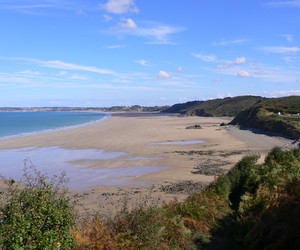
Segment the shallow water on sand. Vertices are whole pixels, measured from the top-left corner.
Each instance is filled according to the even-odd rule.
[[[38,170],[50,177],[54,175],[60,176],[61,172],[66,172],[66,177],[71,180],[67,183],[67,187],[73,190],[85,190],[94,186],[98,185],[119,186],[137,183],[134,178],[147,174],[160,171],[163,168],[150,166],[135,166],[123,168],[101,168],[101,161],[126,157],[126,154],[122,152],[109,152],[101,150],[91,149],[67,149],[59,147],[47,147],[43,148],[32,148],[10,149],[0,150],[0,173],[2,177],[18,180],[23,176],[25,166],[29,168],[33,166]],[[99,161],[99,168],[89,168],[88,162],[92,160],[95,161]],[[132,158],[125,158],[130,160]]]
[[[201,144],[206,142],[202,140],[193,140],[187,141],[183,140],[181,141],[172,141],[158,142],[154,142],[149,144],[150,146],[161,145],[188,145]]]

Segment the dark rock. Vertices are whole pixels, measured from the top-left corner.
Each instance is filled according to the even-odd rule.
[[[160,188],[160,190],[166,193],[173,194],[188,194],[188,195],[200,192],[201,191],[207,186],[207,184],[202,182],[184,181],[176,183],[173,184],[165,185]]]
[[[186,129],[202,129],[201,125],[197,124],[195,125],[194,125],[186,127]]]
[[[225,172],[225,170],[220,168],[220,167],[212,165],[204,164],[200,164],[194,169],[196,170],[191,172],[194,174],[200,174],[208,176],[214,176],[219,175]]]

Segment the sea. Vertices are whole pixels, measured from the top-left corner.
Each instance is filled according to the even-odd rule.
[[[108,114],[93,112],[0,112],[0,138],[26,135],[36,133],[47,132],[51,132],[57,130],[70,128],[100,121],[109,118]]]

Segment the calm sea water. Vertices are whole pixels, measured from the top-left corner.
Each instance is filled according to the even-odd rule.
[[[77,112],[0,112],[0,138],[11,136],[16,136],[26,134],[52,130],[61,129],[69,127],[76,126],[88,123],[93,122],[107,118],[109,115],[101,113]]]

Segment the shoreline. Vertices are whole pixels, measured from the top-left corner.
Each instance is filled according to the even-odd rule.
[[[36,135],[43,134],[55,133],[56,132],[63,131],[71,129],[78,128],[94,124],[95,123],[102,122],[111,117],[110,113],[101,112],[77,111],[45,111],[44,112],[45,113],[54,112],[58,112],[79,113],[97,113],[105,115],[105,116],[99,119],[94,120],[86,122],[73,125],[63,126],[48,129],[44,129],[36,131],[30,132],[24,132],[16,134],[10,135],[0,136],[0,141],[3,140],[18,138]],[[43,112],[44,111],[41,111],[32,111],[28,112],[16,111],[5,111],[1,113],[34,113]]]
[[[186,187],[196,185],[196,189],[209,183],[214,179],[214,171],[211,176],[203,174],[203,169],[228,170],[246,154],[259,153],[263,155],[275,146],[284,146],[288,141],[284,139],[255,134],[249,131],[241,131],[233,127],[222,127],[218,125],[227,120],[226,118],[204,117],[193,117],[171,116],[152,113],[113,113],[110,118],[98,123],[56,132],[0,140],[0,149],[7,149],[59,147],[70,150],[84,150],[88,149],[103,150],[107,152],[121,152],[126,154],[116,158],[91,161],[89,167],[81,166],[84,170],[103,169],[116,171],[130,169],[130,167],[148,167],[163,168],[159,171],[137,176],[131,173],[127,173],[121,178],[130,179],[129,185],[95,185],[88,190],[76,191],[71,191],[79,202],[86,210],[93,211],[101,204],[109,211],[119,205],[121,199],[128,195],[133,203],[143,195],[151,194],[155,200],[167,201],[175,198],[179,200],[186,198],[192,191],[185,193],[180,191]],[[181,142],[184,141],[205,141],[205,143],[186,144],[164,143],[165,142]],[[201,125],[201,129],[185,129],[196,124]],[[171,184],[175,187],[171,193],[165,192]],[[161,141],[162,144],[150,145]],[[80,176],[76,181],[80,182]],[[118,183],[116,178],[114,183]]]

